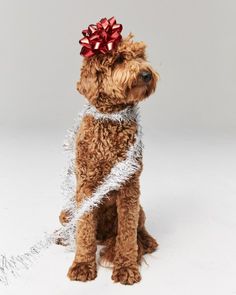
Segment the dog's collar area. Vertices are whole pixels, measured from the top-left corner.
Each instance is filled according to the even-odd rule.
[[[97,120],[107,120],[120,122],[123,121],[133,121],[137,119],[138,109],[138,107],[136,106],[129,106],[122,110],[118,112],[112,113],[103,113],[99,111],[93,106],[91,104],[87,103],[84,110],[83,116],[87,115],[91,115],[92,116]]]

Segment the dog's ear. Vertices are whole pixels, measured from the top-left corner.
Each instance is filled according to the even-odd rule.
[[[137,57],[141,57],[145,59],[146,59],[146,44],[142,41],[138,42],[135,42],[133,45],[133,50],[135,53]]]
[[[78,82],[77,83],[77,90],[83,95],[90,101],[95,101],[98,97],[99,93],[98,86],[98,81],[97,72],[95,64],[97,62],[90,59],[85,59],[82,66],[81,71],[80,81]]]

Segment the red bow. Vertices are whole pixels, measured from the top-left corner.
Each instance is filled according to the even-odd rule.
[[[109,19],[104,18],[99,21],[96,25],[93,24],[89,25],[88,29],[83,30],[82,33],[84,36],[79,42],[82,46],[80,54],[86,57],[90,57],[96,54],[100,53],[104,54],[112,50],[118,43],[122,39],[121,32],[123,28],[121,24],[117,24],[115,18],[113,17]]]

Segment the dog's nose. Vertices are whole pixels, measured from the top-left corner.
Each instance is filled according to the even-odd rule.
[[[142,71],[140,74],[141,77],[143,81],[147,83],[148,82],[152,79],[152,74],[150,72],[146,71]]]

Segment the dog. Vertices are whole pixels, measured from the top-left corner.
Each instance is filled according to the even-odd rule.
[[[142,169],[142,161],[140,157],[140,169],[117,190],[112,190],[99,206],[84,215],[82,219],[77,222],[76,233],[76,247],[75,258],[68,272],[69,279],[74,281],[89,281],[95,279],[97,275],[96,254],[97,245],[103,245],[100,255],[100,264],[107,267],[112,267],[112,281],[131,285],[141,280],[139,269],[143,254],[154,252],[158,245],[156,241],[148,232],[145,227],[145,213],[140,204],[140,186],[139,179]],[[110,115],[124,110],[128,107],[132,107],[151,95],[155,90],[158,79],[158,75],[147,61],[145,51],[146,45],[142,42],[133,42],[133,35],[129,34],[126,38],[121,40],[114,49],[104,54],[98,54],[84,58],[81,73],[80,80],[77,84],[77,89],[99,113]],[[77,184],[75,197],[78,206],[93,193],[96,188],[109,173],[115,164],[125,159],[129,147],[134,143],[137,130],[137,124],[136,120],[116,122],[107,120],[99,120],[90,115],[85,115],[82,120],[76,139],[76,174]],[[63,225],[68,219],[67,212],[61,211],[60,220]]]

